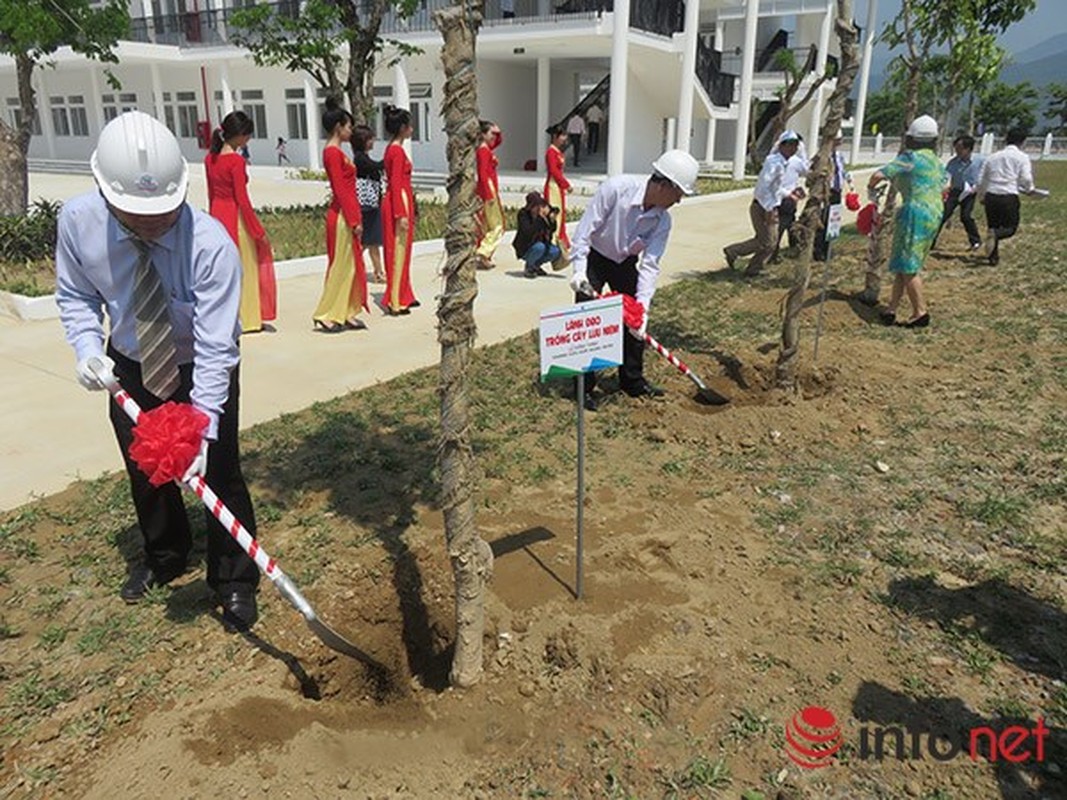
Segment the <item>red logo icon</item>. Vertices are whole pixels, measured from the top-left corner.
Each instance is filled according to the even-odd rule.
[[[785,729],[786,744],[784,748],[787,756],[800,767],[807,769],[814,769],[831,765],[834,756],[842,746],[843,738],[835,716],[830,710],[819,706],[808,706],[796,713],[787,723]]]

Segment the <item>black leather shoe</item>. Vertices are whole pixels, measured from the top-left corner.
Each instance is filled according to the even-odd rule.
[[[248,587],[220,593],[219,600],[223,612],[222,617],[224,626],[231,631],[247,631],[254,625],[258,618],[258,611],[254,588]]]
[[[665,396],[665,392],[662,388],[643,380],[642,383],[632,386],[623,387],[623,391],[631,397],[649,397],[656,398]]]
[[[142,600],[149,590],[166,584],[168,581],[159,578],[150,567],[142,563],[132,567],[126,581],[120,589],[120,596],[126,603],[134,604]]]

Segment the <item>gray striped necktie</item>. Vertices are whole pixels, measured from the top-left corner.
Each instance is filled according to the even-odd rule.
[[[173,395],[180,383],[176,349],[165,294],[157,272],[152,263],[148,242],[133,238],[139,254],[135,275],[133,299],[136,333],[139,347],[143,387],[157,397],[165,400]]]

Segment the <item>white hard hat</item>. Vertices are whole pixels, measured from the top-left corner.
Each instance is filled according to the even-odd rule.
[[[652,164],[653,170],[670,180],[687,195],[692,195],[696,193],[695,185],[699,168],[698,161],[687,152],[679,149],[673,149],[665,152]]]
[[[801,137],[794,129],[786,129],[780,136],[778,140],[779,145],[789,142],[801,142]]]
[[[90,160],[91,169],[101,192],[109,203],[121,211],[142,215],[166,214],[180,206],[185,200],[188,183],[188,165],[182,155],[178,141],[167,127],[151,116],[139,111],[130,111],[120,115],[107,124],[102,131]]]
[[[907,131],[907,135],[916,139],[932,139],[938,137],[938,126],[936,121],[929,115],[921,115],[913,120]]]

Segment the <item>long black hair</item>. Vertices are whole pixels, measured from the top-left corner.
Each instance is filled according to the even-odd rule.
[[[354,152],[366,151],[368,143],[375,138],[375,134],[372,128],[366,125],[358,125],[353,129],[352,142]]]
[[[354,123],[354,119],[351,113],[342,107],[334,97],[328,97],[325,102],[325,111],[322,117],[322,127],[328,136],[332,136],[336,128],[347,123]]]
[[[411,125],[411,112],[407,109],[399,108],[393,105],[386,105],[384,109],[384,126],[387,133],[394,137],[398,135],[400,131],[403,127]]]
[[[224,117],[219,128],[213,132],[210,152],[216,155],[220,153],[224,143],[239,136],[250,135],[254,132],[254,124],[252,119],[243,111],[236,110],[231,112]]]

